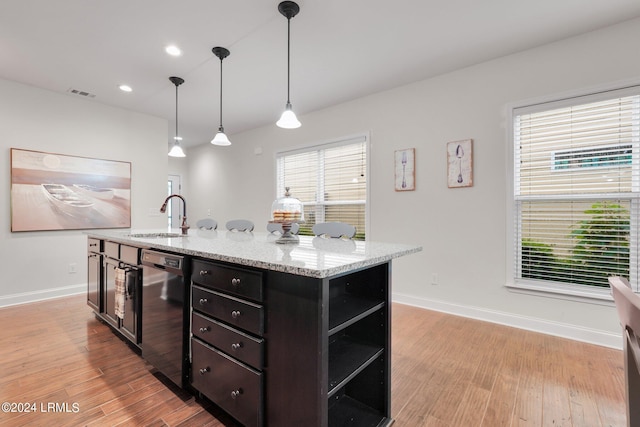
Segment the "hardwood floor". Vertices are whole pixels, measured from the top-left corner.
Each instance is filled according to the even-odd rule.
[[[395,304],[393,308],[392,362],[393,366],[392,409],[398,426],[487,426],[626,426],[624,399],[624,363],[621,351],[431,311]]]
[[[393,304],[392,412],[396,420],[394,426],[586,426],[625,426],[623,357],[620,351],[402,305]],[[234,422],[211,406],[204,407],[192,397],[164,384],[159,376],[152,374],[150,367],[106,326],[94,318],[82,295],[0,309],[0,401],[34,405],[36,411],[28,413],[0,413],[0,426],[234,426]]]

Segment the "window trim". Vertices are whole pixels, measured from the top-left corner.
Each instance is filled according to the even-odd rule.
[[[519,293],[601,305],[613,306],[614,304],[610,289],[590,287],[585,285],[565,284],[549,284],[536,280],[516,281],[515,275],[517,235],[515,216],[516,212],[515,179],[516,168],[515,163],[514,134],[514,120],[516,115],[539,111],[548,110],[610,98],[627,95],[633,91],[637,94],[640,90],[640,79],[631,80],[561,93],[512,102],[505,105],[504,116],[506,120],[505,132],[506,150],[506,225],[506,264],[505,286],[508,290]],[[640,230],[636,230],[629,238],[637,240]],[[630,262],[640,262],[640,249],[636,255],[636,259]]]
[[[364,212],[365,216],[365,241],[370,239],[371,217],[370,213],[371,199],[371,185],[370,174],[371,154],[372,146],[370,138],[370,133],[366,131],[361,132],[336,138],[313,142],[307,144],[280,149],[275,151],[273,158],[275,173],[273,189],[274,189],[274,199],[278,198],[278,158],[281,156],[297,154],[316,150],[332,148],[362,142],[364,142],[367,161],[365,167],[365,178],[367,183],[366,190],[366,196]],[[324,203],[315,201],[312,205],[327,205]],[[342,204],[339,202],[332,204]]]

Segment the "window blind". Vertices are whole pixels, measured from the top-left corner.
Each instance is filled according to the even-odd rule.
[[[300,200],[304,205],[305,223],[301,225],[300,234],[312,234],[311,228],[317,222],[344,222],[355,226],[357,231],[356,238],[365,239],[367,191],[367,146],[366,139],[364,136],[297,150],[278,153],[276,158],[277,168],[277,197],[283,197],[285,187],[289,187],[292,195]]]
[[[514,185],[516,248],[515,261],[516,281],[541,281],[585,286],[608,287],[608,276],[619,275],[629,278],[637,290],[639,163],[640,109],[640,89],[626,90],[626,97],[610,93],[523,108],[514,110]]]

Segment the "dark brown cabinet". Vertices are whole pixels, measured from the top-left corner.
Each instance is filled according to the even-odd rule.
[[[192,274],[191,354],[192,358],[191,385],[246,426],[265,426],[274,427],[297,425],[312,426],[387,426],[393,422],[390,412],[390,316],[389,293],[390,263],[384,263],[361,270],[327,278],[313,278],[267,270],[249,269],[239,266],[194,259]]]
[[[246,426],[262,426],[264,422],[264,376],[262,371],[264,362],[264,348],[265,312],[263,304],[263,272],[194,259],[192,271],[191,308],[191,386]]]
[[[268,426],[305,425],[326,426],[386,426],[393,422],[390,411],[390,316],[389,293],[390,263],[382,263],[362,270],[328,278],[313,278],[269,271],[266,278],[267,331],[265,338],[267,346],[266,385],[265,392],[267,397],[266,418]]]
[[[88,288],[87,303],[96,312],[97,316],[138,347],[141,342],[141,286],[142,270],[138,267],[140,249],[110,241],[88,238]],[[124,315],[120,317],[116,315],[116,269],[123,269],[125,273],[125,281]]]
[[[366,420],[376,421],[371,425],[380,425],[390,421],[390,400],[389,391],[384,385],[389,386],[390,376],[388,276],[387,264],[329,280],[328,378],[329,418],[329,425],[342,425],[356,414],[362,423],[357,425],[370,425]]]

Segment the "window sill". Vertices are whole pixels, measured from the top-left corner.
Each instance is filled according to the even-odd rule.
[[[593,304],[609,306],[614,306],[614,302],[610,288],[594,288],[586,286],[561,284],[559,283],[549,284],[544,282],[528,281],[521,281],[513,283],[507,283],[506,287],[513,292],[567,300]]]

